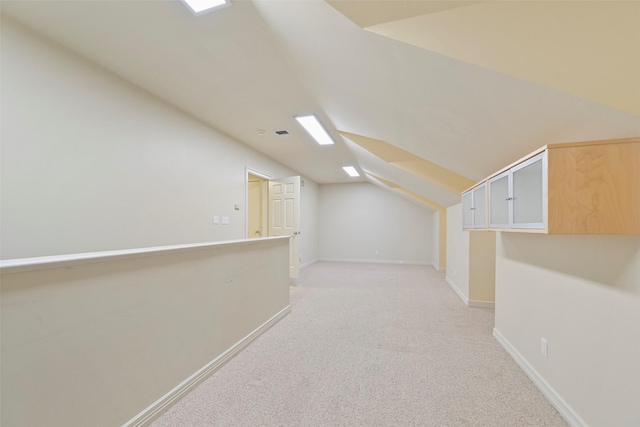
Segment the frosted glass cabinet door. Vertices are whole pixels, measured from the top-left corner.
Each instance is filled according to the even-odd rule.
[[[487,185],[483,184],[472,190],[473,196],[473,228],[486,228],[486,186]]]
[[[509,171],[507,171],[489,180],[489,196],[490,228],[510,228],[510,208],[509,183]]]
[[[462,195],[463,222],[463,228],[473,228],[473,215],[472,192],[468,191]]]
[[[544,205],[546,196],[545,181],[546,172],[544,152],[512,168],[513,219],[512,224],[512,228],[544,228]]]

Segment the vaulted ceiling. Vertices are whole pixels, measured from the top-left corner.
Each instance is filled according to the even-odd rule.
[[[516,77],[543,85],[640,116],[640,2],[636,1],[428,1],[330,1],[330,4],[360,26],[372,32]]]
[[[458,203],[460,189],[547,143],[640,136],[640,1],[415,1],[232,0],[232,6],[196,17],[179,1],[44,0],[24,1],[2,0],[2,13],[319,183],[351,182],[340,166],[355,164],[366,180],[392,188],[432,209]],[[331,146],[316,146],[292,118],[305,112],[318,114],[337,142]],[[288,130],[291,136],[277,137],[275,130]]]

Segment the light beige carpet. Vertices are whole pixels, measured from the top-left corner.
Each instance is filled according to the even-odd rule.
[[[302,270],[296,286],[291,287],[292,313],[276,325],[154,422],[153,426],[544,426],[567,426],[565,422],[492,336],[494,310],[465,307],[446,282],[443,274],[425,266],[323,262],[314,264]]]

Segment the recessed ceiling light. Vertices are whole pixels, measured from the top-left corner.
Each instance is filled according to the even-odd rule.
[[[190,7],[194,14],[198,14],[217,8],[230,4],[228,0],[181,0]]]
[[[360,176],[356,169],[352,166],[346,166],[342,169],[351,177],[356,177]]]
[[[325,145],[334,144],[334,142],[324,127],[320,122],[315,115],[309,115],[305,116],[295,116],[295,118],[307,131],[316,141],[319,145]]]

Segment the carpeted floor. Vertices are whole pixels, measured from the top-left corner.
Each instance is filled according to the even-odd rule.
[[[466,307],[444,280],[444,274],[425,266],[320,262],[303,269],[295,287],[291,287],[292,313],[272,328],[226,365],[156,420],[151,426],[508,426],[567,426],[564,420],[492,337],[493,310]]]

